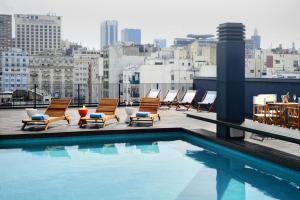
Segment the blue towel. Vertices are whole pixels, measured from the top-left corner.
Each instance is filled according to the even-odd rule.
[[[36,114],[32,115],[31,119],[34,120],[46,120],[50,117],[48,115],[40,114]]]
[[[137,112],[136,115],[136,117],[150,117],[150,112]]]
[[[105,114],[103,113],[91,113],[90,116],[90,118],[99,119],[106,117],[105,116]]]

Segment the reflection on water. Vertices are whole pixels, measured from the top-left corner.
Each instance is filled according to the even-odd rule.
[[[206,150],[202,150],[200,151],[187,151],[186,154],[189,157],[194,159],[199,162],[203,163],[206,167],[211,168],[216,170],[216,184],[217,198],[218,200],[231,199],[237,199],[241,200],[246,199],[246,194],[245,189],[247,184],[258,189],[266,195],[273,198],[280,199],[300,199],[300,190],[298,186],[285,180],[275,176],[251,167],[236,159],[232,158],[228,158],[210,151]],[[187,193],[189,189],[189,184],[182,193]]]
[[[126,143],[125,146],[128,147],[134,147],[139,150],[140,150],[141,153],[153,153],[151,154],[155,153],[159,153],[159,147],[158,142],[137,142],[133,143]]]
[[[65,157],[69,158],[70,156],[67,151],[66,152],[65,146],[32,146],[34,147],[30,147],[22,148],[22,150],[30,153],[37,156],[42,156],[59,157]]]
[[[132,142],[132,143],[106,144],[93,143],[91,144],[81,144],[74,146],[81,152],[87,152],[105,155],[116,155],[120,152],[125,152],[123,151],[135,153],[138,152],[148,154],[159,153],[159,147],[157,142]],[[71,157],[67,150],[66,150],[65,146],[33,146],[31,147],[23,147],[22,150],[38,156],[64,157]],[[131,151],[125,151],[127,150],[125,149],[129,150]]]

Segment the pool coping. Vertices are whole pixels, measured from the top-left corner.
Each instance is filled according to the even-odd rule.
[[[148,133],[171,132],[185,132],[189,134],[200,138],[213,143],[218,144],[237,151],[265,160],[296,171],[300,172],[300,157],[267,147],[252,143],[239,139],[234,139],[226,140],[215,137],[217,133],[202,129],[188,129],[180,127],[168,128],[151,128],[147,127],[147,128],[120,129],[93,130],[83,131],[58,132],[44,133],[32,133],[9,135],[0,135],[0,140],[26,139],[35,138],[71,137],[78,136],[85,136],[106,135],[127,134]]]

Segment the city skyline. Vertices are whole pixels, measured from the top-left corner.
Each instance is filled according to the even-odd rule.
[[[77,42],[90,48],[100,49],[99,31],[101,22],[105,20],[117,20],[119,23],[119,29],[134,27],[138,27],[143,31],[142,39],[142,43],[152,43],[154,38],[166,38],[169,46],[175,37],[185,37],[188,33],[203,34],[207,33],[216,35],[216,27],[221,23],[228,21],[238,21],[243,22],[246,26],[246,34],[248,39],[252,35],[255,28],[262,37],[261,44],[262,48],[277,47],[280,43],[286,48],[291,48],[294,41],[297,49],[300,44],[299,27],[295,26],[300,15],[297,10],[300,4],[297,0],[290,0],[283,2],[275,2],[268,0],[258,3],[255,1],[244,0],[242,5],[241,1],[231,0],[224,2],[218,0],[214,0],[210,2],[205,2],[189,0],[183,4],[179,1],[169,1],[159,2],[146,0],[142,2],[134,0],[123,2],[119,2],[116,0],[108,1],[104,0],[100,1],[88,0],[84,2],[73,2],[66,0],[62,2],[57,0],[40,2],[36,0],[29,0],[25,2],[18,0],[4,0],[1,2],[0,13],[5,14],[45,14],[49,12],[55,13],[59,16],[62,16],[62,39]],[[264,8],[270,7],[270,13]],[[136,12],[129,12],[133,7]],[[184,11],[185,15],[179,15]],[[119,30],[118,36],[122,35]],[[204,7],[206,9],[198,9]]]

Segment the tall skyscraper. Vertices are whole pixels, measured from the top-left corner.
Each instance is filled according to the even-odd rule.
[[[126,29],[122,29],[121,34],[121,41],[127,43],[141,44],[141,30],[139,29],[132,29],[124,28]]]
[[[101,48],[102,49],[107,46],[116,44],[118,41],[118,22],[114,20],[107,20],[101,23],[101,46],[100,44]]]
[[[15,38],[15,47],[26,51],[30,54],[37,54],[46,50],[52,50],[61,49],[61,16],[45,15],[34,15],[14,14],[15,22],[15,29],[16,33]]]
[[[12,16],[10,15],[0,15],[0,53],[6,51],[10,48],[12,47]]]
[[[154,46],[158,48],[166,48],[166,43],[167,43],[166,39],[154,39]]]
[[[258,34],[257,28],[256,30],[255,28],[253,36],[251,38],[254,42],[255,49],[260,49],[261,38]]]

